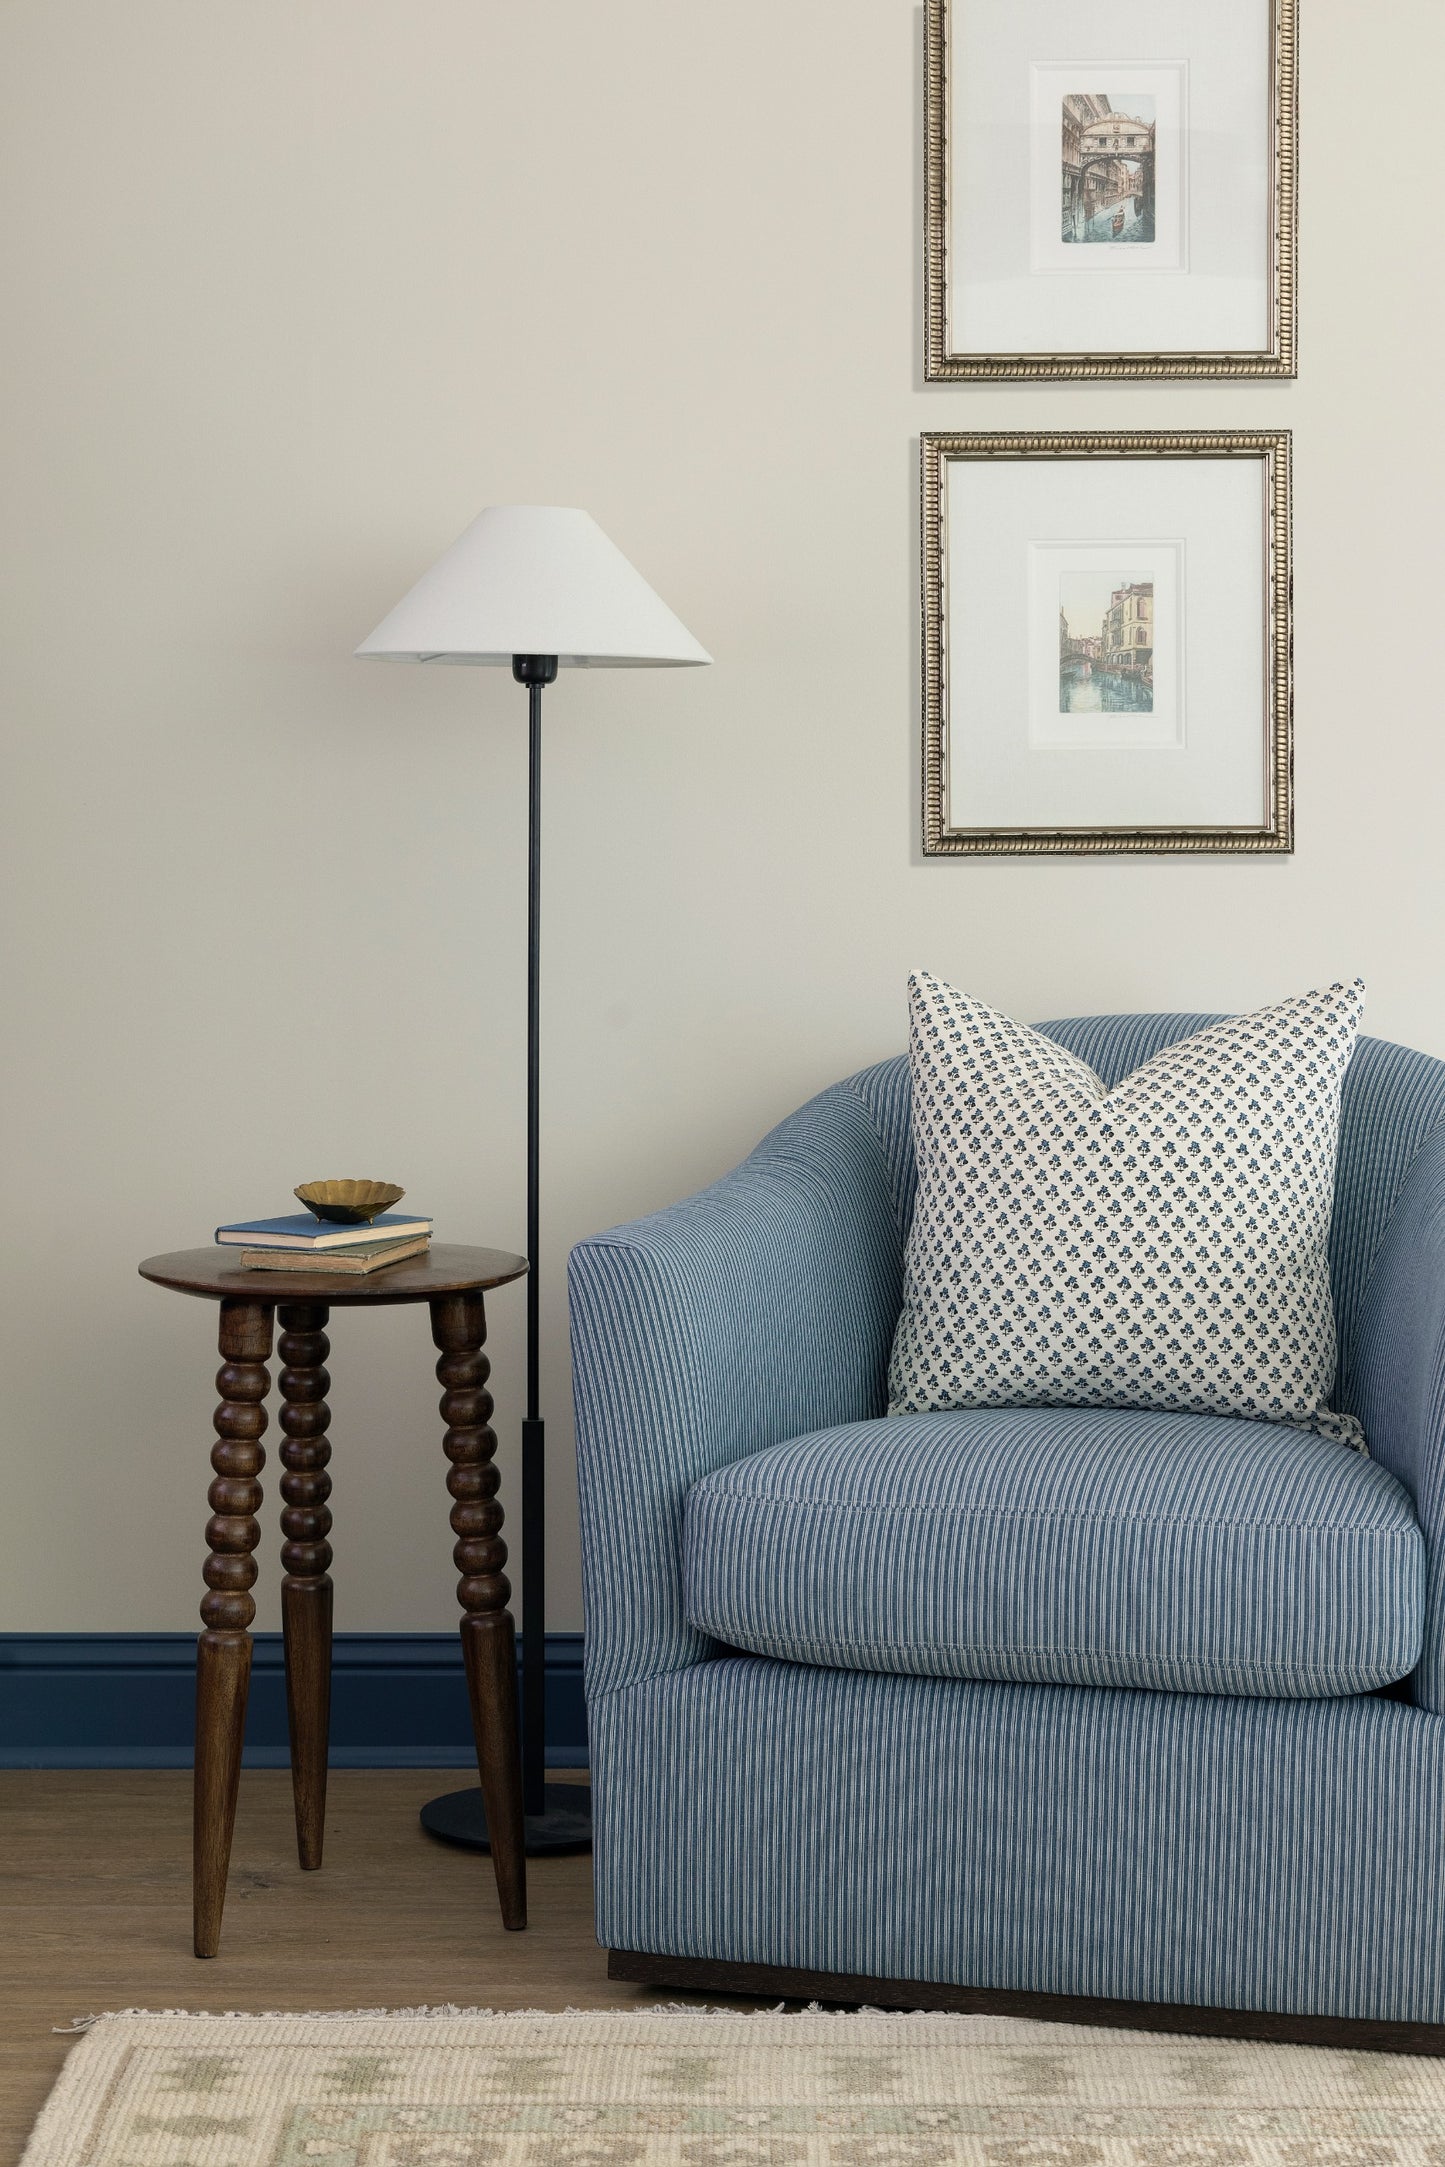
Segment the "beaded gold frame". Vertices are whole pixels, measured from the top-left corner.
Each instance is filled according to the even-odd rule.
[[[923,769],[922,822],[924,855],[1287,853],[1293,850],[1290,432],[1218,430],[1205,432],[926,432],[922,438]],[[1141,458],[1241,458],[1259,461],[1265,578],[1262,599],[1265,662],[1260,756],[1264,774],[1265,819],[1260,827],[1002,829],[950,824],[949,743],[954,690],[950,677],[946,597],[948,549],[945,469],[956,460],[1056,460]]]
[[[953,212],[949,179],[951,49],[955,18],[981,0],[927,0],[925,89],[925,376],[928,381],[1021,379],[1288,378],[1297,375],[1297,338],[1298,0],[1269,0],[1273,90],[1270,103],[1270,345],[1255,352],[970,352],[955,345],[949,318],[948,271]]]

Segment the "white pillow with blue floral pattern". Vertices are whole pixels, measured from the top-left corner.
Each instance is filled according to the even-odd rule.
[[[1337,984],[1249,1015],[1226,1019],[1160,1052],[1109,1090],[1086,1063],[1048,1038],[920,971],[910,981],[912,1105],[918,1188],[889,1383],[890,1413],[1026,1405],[1123,1406],[1245,1417],[1304,1426],[1362,1445],[1358,1423],[1326,1409],[1337,1357],[1326,1249],[1333,1201],[1341,1091],[1363,1008],[1364,984]]]

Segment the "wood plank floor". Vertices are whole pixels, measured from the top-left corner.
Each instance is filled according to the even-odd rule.
[[[457,1771],[334,1771],[330,1779],[325,1866],[305,1875],[296,1866],[288,1773],[262,1770],[243,1774],[221,1955],[200,1963],[190,1953],[190,1778],[187,1772],[0,1772],[0,2163],[12,2167],[72,2041],[51,2032],[80,2014],[132,2006],[220,2011],[452,2004],[506,2007],[629,2006],[678,1997],[609,1981],[592,1929],[590,1858],[529,1861],[529,1928],[520,1934],[503,1932],[488,1859],[442,1846],[420,1831],[416,1811],[428,1797],[466,1781]]]

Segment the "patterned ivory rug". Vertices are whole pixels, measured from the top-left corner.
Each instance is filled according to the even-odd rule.
[[[978,2167],[1317,2167],[1445,2167],[1445,2063],[1400,2057],[1075,2028],[988,2017],[643,2011],[557,2014],[432,2013],[241,2017],[126,2014],[99,2019],[72,2052],[27,2150],[22,2167],[625,2167],[644,2161],[688,2167],[857,2167],[978,2163]]]

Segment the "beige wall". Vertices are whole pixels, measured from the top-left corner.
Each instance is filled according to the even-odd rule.
[[[1298,385],[921,388],[919,325],[919,12],[910,0],[242,0],[4,0],[0,7],[0,231],[6,942],[4,1489],[0,1502],[0,1629],[186,1628],[198,1597],[214,1316],[134,1278],[140,1255],[206,1240],[216,1220],[283,1206],[294,1181],[341,1171],[397,1177],[447,1236],[522,1243],[524,700],[504,675],[363,667],[349,650],[485,502],[529,499],[587,505],[718,658],[709,673],[567,677],[548,699],[545,1382],[556,1447],[552,1624],[579,1623],[561,1261],[571,1240],[713,1178],[810,1091],[903,1044],[905,971],[920,961],[1026,1018],[1091,1009],[1254,1005],[1340,973],[1365,973],[1372,1030],[1445,1054],[1441,921],[1439,178],[1433,107],[1445,46],[1440,0],[1397,0],[1387,19],[1352,0],[1304,0],[1303,373]],[[921,861],[917,841],[916,433],[925,426],[1291,424],[1297,444],[1298,854],[1284,861]],[[398,1312],[334,1329],[339,1627],[422,1629],[453,1615],[430,1345],[421,1318]],[[523,1303],[515,1290],[492,1306],[500,1421],[512,1496]],[[1357,116],[1391,111],[1388,167],[1340,161]],[[261,1622],[276,1622],[274,1498],[268,1499]],[[1384,586],[1403,638],[1380,640],[1373,603]]]

